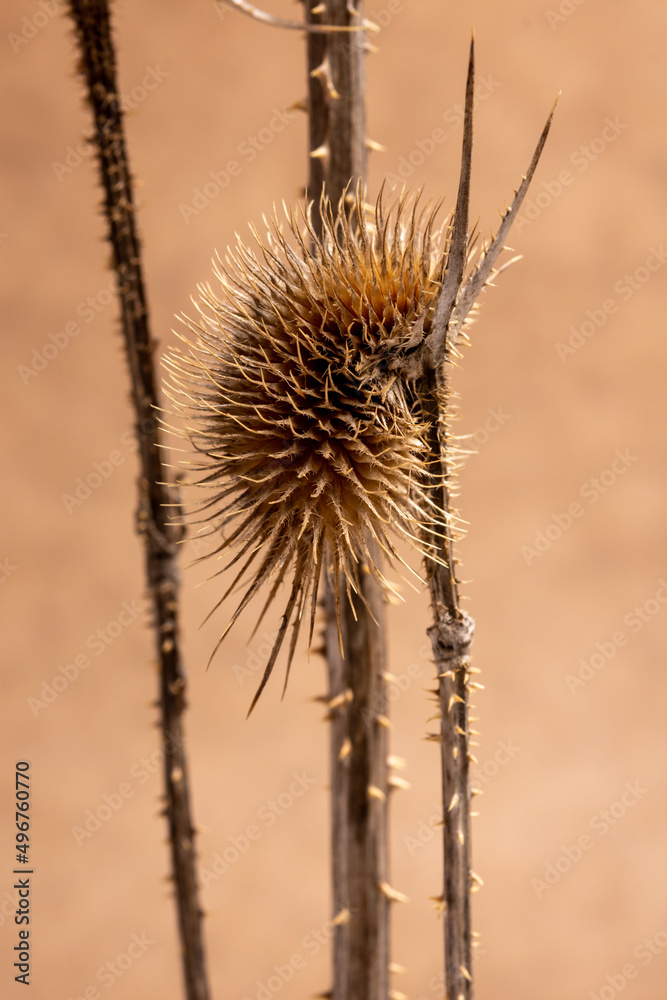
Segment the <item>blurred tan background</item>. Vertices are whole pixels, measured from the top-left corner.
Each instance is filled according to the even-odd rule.
[[[460,548],[468,609],[478,622],[473,658],[487,689],[478,693],[480,815],[474,826],[474,864],[486,885],[475,898],[478,997],[488,1000],[663,1000],[667,975],[666,499],[665,192],[665,6],[655,1],[564,0],[449,3],[424,0],[370,0],[366,12],[383,27],[367,65],[369,131],[388,150],[371,157],[370,193],[390,171],[453,203],[459,162],[460,114],[471,25],[477,37],[478,89],[472,211],[486,234],[519,182],[556,92],[563,90],[555,125],[511,245],[525,257],[490,290],[455,382],[462,399],[458,430],[478,447],[461,474],[460,512],[471,527]],[[9,2],[0,13],[3,75],[2,294],[4,525],[2,535],[3,697],[0,865],[0,979],[3,998],[26,995],[12,980],[13,763],[29,758],[33,776],[33,999],[177,1000],[182,994],[160,791],[152,641],[138,605],[143,596],[142,553],[133,529],[136,467],[130,444],[131,415],[93,158],[81,139],[89,128],[68,24],[54,1]],[[253,614],[242,617],[210,671],[204,667],[226,612],[197,630],[217,591],[202,567],[183,571],[183,638],[190,681],[189,750],[204,888],[209,963],[214,998],[297,1000],[329,987],[326,732],[315,697],[324,690],[324,664],[301,653],[282,704],[279,669],[250,721],[244,721],[267,636],[262,633],[246,648]],[[210,257],[280,201],[294,202],[306,176],[305,116],[284,110],[304,95],[304,40],[214,8],[213,4],[116,3],[115,24],[154,333],[163,349],[173,342],[173,318],[210,272]],[[441,925],[428,899],[440,892],[438,754],[427,741],[431,671],[425,647],[426,597],[406,591],[407,605],[391,609],[391,670],[397,677],[392,751],[406,758],[411,790],[398,793],[393,805],[392,882],[412,900],[394,910],[394,959],[408,969],[395,986],[414,1000],[440,997]],[[288,980],[278,972],[298,953],[304,965]],[[79,832],[97,811],[105,819],[88,838]],[[272,12],[298,17],[295,4],[275,1]],[[248,826],[260,831],[246,851]],[[79,488],[93,474],[89,497]]]

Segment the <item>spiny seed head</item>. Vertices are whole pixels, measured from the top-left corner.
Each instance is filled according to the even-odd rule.
[[[316,238],[306,212],[298,219],[288,213],[288,235],[274,216],[263,238],[253,228],[254,248],[240,243],[213,267],[224,294],[220,298],[208,284],[199,286],[198,321],[185,320],[193,337],[182,337],[188,349],[168,356],[170,398],[187,421],[187,436],[197,454],[197,483],[210,491],[199,505],[208,529],[223,536],[215,552],[230,551],[235,574],[220,602],[241,582],[247,588],[222,637],[265,582],[272,585],[261,618],[289,573],[293,578],[283,618],[257,697],[267,680],[290,622],[293,626],[288,672],[303,615],[309,600],[311,640],[321,570],[346,581],[348,594],[359,591],[360,572],[370,571],[384,587],[390,587],[370,550],[378,547],[391,559],[399,559],[394,538],[406,538],[426,557],[434,551],[430,540],[444,517],[431,501],[425,421],[416,392],[394,363],[418,329],[420,338],[428,333],[445,267],[447,226],[435,231],[436,209],[417,210],[419,199],[402,198],[385,214],[380,196],[373,213],[368,213],[359,190],[353,212],[322,201],[323,235]]]

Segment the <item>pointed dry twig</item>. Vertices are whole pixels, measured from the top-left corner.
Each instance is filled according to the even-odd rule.
[[[462,157],[459,186],[450,243],[447,258],[447,270],[434,314],[432,328],[427,341],[430,367],[437,370],[442,364],[445,357],[448,326],[461,284],[467,260],[468,240],[468,222],[472,156],[473,129],[474,65],[474,37],[471,42],[467,78],[464,117]]]
[[[454,343],[457,335],[472,307],[487,282],[492,275],[495,262],[504,248],[505,240],[522,204],[536,169],[549,133],[558,100],[558,96],[552,107],[540,137],[527,172],[515,194],[512,204],[503,215],[501,223],[496,235],[484,252],[474,272],[467,280],[460,293],[450,322],[449,335],[450,343]]]
[[[182,718],[185,707],[186,680],[179,647],[178,606],[178,573],[174,530],[169,521],[168,506],[177,498],[164,484],[167,478],[160,456],[158,427],[155,415],[157,400],[152,356],[155,342],[151,339],[141,262],[141,249],[136,233],[132,189],[116,75],[116,64],[107,0],[69,0],[81,56],[81,67],[94,117],[96,139],[104,201],[120,303],[123,335],[131,381],[140,463],[138,529],[144,540],[148,591],[151,599],[160,673],[160,723],[163,739],[166,809],[187,1000],[209,1000],[195,863],[194,830],[190,810],[188,775]]]

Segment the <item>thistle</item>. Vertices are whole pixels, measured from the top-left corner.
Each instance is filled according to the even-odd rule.
[[[434,536],[443,518],[430,496],[433,478],[428,467],[427,427],[413,381],[406,373],[406,359],[429,332],[447,264],[447,226],[436,228],[437,207],[419,210],[419,198],[402,197],[385,212],[382,194],[369,212],[358,189],[352,212],[342,198],[336,213],[324,195],[319,205],[323,221],[323,238],[316,238],[307,212],[288,215],[289,240],[275,215],[264,238],[254,229],[255,248],[240,243],[213,267],[224,294],[221,299],[208,284],[199,286],[198,321],[185,320],[194,338],[181,337],[189,348],[166,359],[171,372],[169,396],[188,421],[187,436],[198,456],[196,482],[210,492],[198,505],[208,531],[223,535],[214,553],[234,552],[220,573],[235,567],[237,572],[216,607],[242,582],[246,589],[217,645],[263,584],[272,583],[260,621],[289,572],[294,571],[282,621],[251,709],[265,686],[291,621],[288,674],[305,610],[309,603],[311,642],[322,567],[332,580],[345,579],[348,597],[359,592],[360,573],[371,572],[386,590],[393,589],[370,551],[380,549],[390,561],[403,562],[395,546],[398,538],[407,539],[424,557],[435,558]],[[340,632],[340,599],[336,609]]]

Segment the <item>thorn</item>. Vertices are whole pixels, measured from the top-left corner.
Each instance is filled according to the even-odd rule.
[[[467,981],[472,982],[472,978],[469,971],[468,972],[467,968],[462,965],[460,967],[460,972],[464,977]]]
[[[329,155],[329,148],[327,143],[325,143],[316,149],[312,150],[309,154],[311,158],[320,159],[328,161]]]
[[[175,784],[180,783],[183,779],[183,770],[179,767],[175,767],[170,774],[171,779]]]
[[[407,970],[404,966],[392,962],[388,966],[388,972],[395,974],[405,974]]]
[[[458,755],[459,751],[457,746],[453,746],[452,749],[452,756],[454,760],[458,760]]]
[[[399,991],[393,990],[389,990],[389,996],[390,1000],[408,1000],[407,995]]]
[[[319,79],[326,91],[328,97],[332,100],[340,99],[340,95],[335,89],[332,78],[330,63],[328,55],[326,55],[321,64],[310,72],[311,78]]]
[[[458,725],[455,727],[455,731],[457,734],[465,737],[466,735],[466,731],[459,726]]]
[[[322,2],[316,6],[310,9],[311,14],[320,15],[326,13],[326,4]]]
[[[473,753],[468,753],[468,759],[471,763],[478,764],[478,760]]]
[[[388,672],[382,672],[382,678],[387,684],[395,683],[397,679],[396,676]]]
[[[462,830],[459,828],[457,831],[457,839],[458,841],[462,846],[465,842],[465,838]]]
[[[327,708],[330,710],[337,708],[353,700],[353,693],[351,689],[347,688],[345,691],[341,692],[329,701],[327,703]]]
[[[391,789],[409,790],[411,787],[410,782],[401,777],[396,775],[391,775],[388,780],[388,784]]]
[[[468,686],[472,690],[485,690],[485,686],[484,685],[477,682],[470,682]]]
[[[342,926],[348,923],[351,919],[351,913],[349,908],[344,908],[335,915],[332,922],[335,926]]]
[[[352,749],[352,745],[350,739],[346,737],[339,751],[338,756],[338,760],[341,761],[345,760],[350,754]]]
[[[448,812],[455,808],[459,801],[459,793],[455,792],[449,804],[447,811]]]
[[[407,903],[409,900],[407,896],[392,887],[386,882],[382,882],[378,885],[380,890],[390,901],[395,902]]]
[[[479,795],[483,795],[484,793],[482,789],[475,788],[471,788],[471,797],[474,796]]]
[[[434,907],[440,916],[445,914],[447,910],[447,904],[443,895],[435,897],[430,897],[430,900],[434,903]]]
[[[377,152],[386,152],[387,148],[382,144],[371,139],[366,139],[365,144],[366,148],[370,151]]]
[[[386,716],[382,715],[377,715],[375,720],[377,724],[385,728],[390,729],[393,727],[390,721]]]
[[[403,758],[393,755],[387,756],[387,763],[388,767],[395,769],[405,769],[407,765],[407,761]]]
[[[464,699],[458,695],[455,694],[450,697],[448,707],[448,712],[452,710],[453,705],[458,702],[464,704]]]
[[[470,870],[469,875],[471,881],[480,886],[484,885],[484,883],[480,876],[477,875],[474,871]]]
[[[309,102],[307,98],[302,98],[289,105],[286,109],[286,111],[301,111],[307,113],[309,112]],[[320,650],[311,649],[311,652],[319,652]]]
[[[378,800],[382,802],[386,802],[386,796],[382,789],[378,787],[370,784],[367,788],[367,794],[369,798],[373,798]]]

